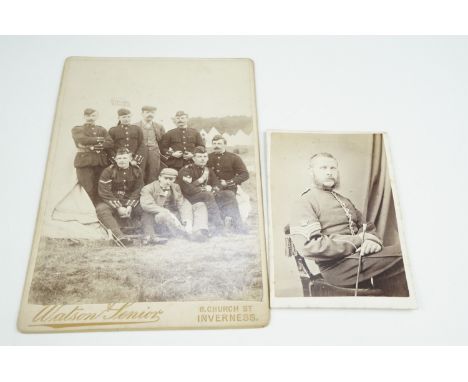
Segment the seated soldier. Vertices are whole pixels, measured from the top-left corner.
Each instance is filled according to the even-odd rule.
[[[230,190],[222,190],[218,179],[213,170],[206,166],[208,159],[208,155],[205,148],[201,146],[194,149],[193,164],[188,164],[179,171],[178,182],[185,197],[192,203],[204,202],[208,211],[209,221],[215,234],[223,234],[225,225],[231,225],[235,232],[240,233],[246,233],[247,231],[241,219],[235,193]]]
[[[326,282],[341,287],[353,287],[358,277],[358,283],[371,282],[376,286],[384,290],[385,295],[394,296],[408,296],[408,292],[401,250],[400,246],[396,245],[384,247],[382,241],[377,235],[375,227],[372,223],[365,223],[361,214],[354,206],[350,200],[334,191],[339,183],[338,162],[330,153],[320,153],[311,157],[309,170],[312,177],[312,186],[302,194],[291,209],[290,232],[295,248],[302,257],[314,260]]]
[[[140,193],[143,183],[143,179],[141,171],[138,166],[131,164],[132,158],[131,152],[126,148],[119,148],[114,158],[116,164],[111,165],[103,170],[99,180],[98,189],[99,195],[102,200],[96,207],[96,211],[98,219],[104,226],[112,231],[113,235],[125,245],[132,244],[131,239],[127,238],[121,230],[120,223],[132,217],[140,218],[142,214],[142,210],[139,205]]]
[[[154,223],[165,226],[171,234],[187,236],[192,240],[197,241],[206,241],[208,237],[208,216],[206,207],[204,203],[196,203],[192,205],[188,200],[184,198],[179,185],[174,183],[178,174],[177,170],[170,168],[166,168],[161,171],[158,179],[142,188],[141,192],[140,203],[143,210],[143,225],[146,237],[145,242],[150,243],[154,240],[155,230]]]

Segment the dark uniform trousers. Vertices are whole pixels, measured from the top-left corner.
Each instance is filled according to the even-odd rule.
[[[78,182],[85,190],[89,196],[94,205],[96,206],[99,200],[98,189],[98,183],[100,176],[102,172],[107,166],[89,166],[87,167],[80,167],[76,168],[76,171]]]
[[[360,261],[359,281],[363,287],[368,287],[372,278],[374,286],[383,290],[385,296],[409,296],[406,283],[400,245],[383,246],[380,252],[359,257],[359,248],[362,243],[362,238],[364,230],[370,235],[368,239],[383,245],[372,222],[365,222],[361,213],[349,199],[332,190],[328,190],[317,187],[313,187],[304,192],[301,196],[291,207],[291,237],[295,247],[303,258],[314,260],[318,266],[325,281],[333,285],[344,287],[355,287]],[[398,288],[389,288],[389,282],[393,282]]]
[[[223,190],[214,193],[206,191],[200,192],[188,198],[191,203],[194,204],[202,201],[207,207],[209,219],[212,226],[219,228],[223,227],[223,219],[228,216],[232,218],[233,222],[236,227],[240,225],[241,219],[236,197],[233,191]]]
[[[101,201],[96,207],[96,213],[98,218],[102,224],[106,227],[111,230],[114,235],[119,238],[125,235],[121,232],[121,226],[124,226],[126,221],[128,221],[128,218],[120,218],[117,209],[111,207],[107,204]],[[144,221],[143,219],[144,217],[143,210],[139,204],[132,209],[131,218]]]
[[[78,182],[86,191],[95,206],[99,202],[98,185],[99,178],[102,172],[109,164],[108,154],[107,151],[113,147],[113,142],[107,131],[104,127],[91,124],[84,124],[86,125],[72,127],[72,137],[78,149],[74,161]]]
[[[373,278],[374,286],[387,292],[386,295],[395,296],[408,296],[408,290],[401,251],[400,244],[391,246],[383,247],[381,251],[373,254],[365,255],[361,257],[361,267],[359,277],[359,283],[364,283]],[[356,281],[358,268],[359,256],[356,254],[348,256],[337,262],[333,260],[333,264],[327,265],[327,262],[317,262],[322,275],[327,282],[334,285],[346,287],[354,287]]]

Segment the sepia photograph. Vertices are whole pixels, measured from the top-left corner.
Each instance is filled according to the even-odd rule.
[[[414,308],[414,298],[402,233],[402,228],[391,168],[387,137],[382,133],[318,133],[269,131],[268,136],[268,180],[270,229],[269,234],[270,282],[272,307],[341,307],[384,308]],[[283,174],[288,174],[286,181]]]
[[[19,322],[21,331],[96,330],[216,327],[258,327],[268,324],[269,310],[255,95],[253,62],[247,59],[126,59],[72,57],[67,60],[64,68],[32,251]]]

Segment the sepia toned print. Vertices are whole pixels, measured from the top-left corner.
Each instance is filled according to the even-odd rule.
[[[268,138],[269,158],[270,220],[270,242],[272,306],[289,306],[306,307],[310,306],[347,307],[384,307],[401,308],[414,306],[414,298],[408,274],[407,258],[401,238],[400,225],[384,133],[336,133],[270,132]],[[286,167],[290,175],[287,183],[281,180]],[[286,155],[294,149],[295,156]]]
[[[65,64],[36,230],[19,321],[19,329],[26,332],[37,331],[248,327],[265,326],[269,316],[263,229],[253,64],[247,59],[139,59],[69,58]]]

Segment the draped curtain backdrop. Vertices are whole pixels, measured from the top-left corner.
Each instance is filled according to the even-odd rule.
[[[363,206],[367,209],[362,212],[367,221],[373,222],[376,226],[378,234],[382,237],[385,245],[397,244],[399,240],[397,223],[392,190],[390,180],[387,157],[382,134],[374,134],[372,142],[372,151],[369,176],[367,203]]]

